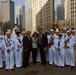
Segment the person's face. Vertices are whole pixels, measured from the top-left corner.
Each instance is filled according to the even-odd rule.
[[[63,38],[61,37],[63,36],[59,36],[59,39]]]
[[[35,32],[34,37],[37,37],[37,34]]]
[[[67,33],[70,37],[71,33],[71,32],[67,32]]]
[[[39,32],[40,35],[42,33],[42,29],[39,29],[38,33]]]
[[[27,33],[27,36],[30,36],[31,34],[31,32],[29,30]]]
[[[17,37],[19,37],[20,33],[16,33]]]
[[[7,38],[10,38],[11,35],[9,34],[7,34]]]
[[[53,35],[54,33],[54,31],[51,31],[50,34]]]

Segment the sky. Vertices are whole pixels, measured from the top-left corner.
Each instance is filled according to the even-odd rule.
[[[25,4],[25,0],[13,0],[15,3],[15,5],[24,5]],[[61,0],[55,0],[55,3],[57,3]]]

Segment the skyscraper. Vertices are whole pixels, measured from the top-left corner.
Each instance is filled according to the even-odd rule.
[[[1,16],[3,24],[7,23],[11,24],[10,25],[12,29],[14,25],[14,2],[11,0],[2,0],[1,3],[1,12],[2,16],[1,14],[2,18]]]
[[[60,20],[64,20],[65,14],[64,4],[63,3],[59,3],[58,5],[57,3],[57,20],[59,21]]]
[[[69,27],[72,29],[76,29],[76,0],[65,0],[65,19],[68,23]]]
[[[32,0],[25,0],[25,30],[27,31],[31,31],[32,33]]]
[[[16,8],[16,23],[17,25],[21,25],[23,30],[25,29],[25,6],[19,5],[17,5]]]
[[[54,0],[32,0],[32,30],[33,32],[37,30],[38,30],[39,27],[43,28],[44,31],[49,31],[52,26],[54,22]]]

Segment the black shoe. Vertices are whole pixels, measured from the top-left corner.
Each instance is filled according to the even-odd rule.
[[[50,66],[53,64],[48,64]]]
[[[69,65],[65,65],[65,67],[69,67]]]
[[[20,68],[22,68],[21,66]]]
[[[1,69],[3,69],[3,67],[0,68]]]
[[[74,69],[76,67],[72,66],[71,65],[71,69]]]
[[[9,71],[9,69],[6,69],[6,71]]]
[[[17,69],[20,69],[18,66]]]
[[[62,65],[61,68],[64,68]]]
[[[10,70],[14,70],[16,69],[12,69]]]

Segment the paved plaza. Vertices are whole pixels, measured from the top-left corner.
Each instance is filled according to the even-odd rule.
[[[46,66],[40,65],[40,63],[35,64],[37,65],[33,65],[31,62],[30,64],[31,66],[26,68],[16,69],[16,67],[14,71],[11,70],[7,71],[6,71],[4,67],[4,69],[0,69],[0,75],[76,75],[76,65],[74,69],[72,69],[69,67],[65,67],[63,68],[52,65],[48,65],[48,63]],[[76,50],[75,52],[75,60],[76,58]]]
[[[7,71],[4,69],[0,70],[0,75],[76,75],[76,66],[72,71],[70,67],[65,67],[63,68],[57,67],[53,65],[48,65],[48,63],[45,67],[41,65],[39,65],[39,63],[35,66],[31,64],[31,66],[25,69],[23,68],[19,69],[15,69],[14,71],[9,70],[11,71]]]

